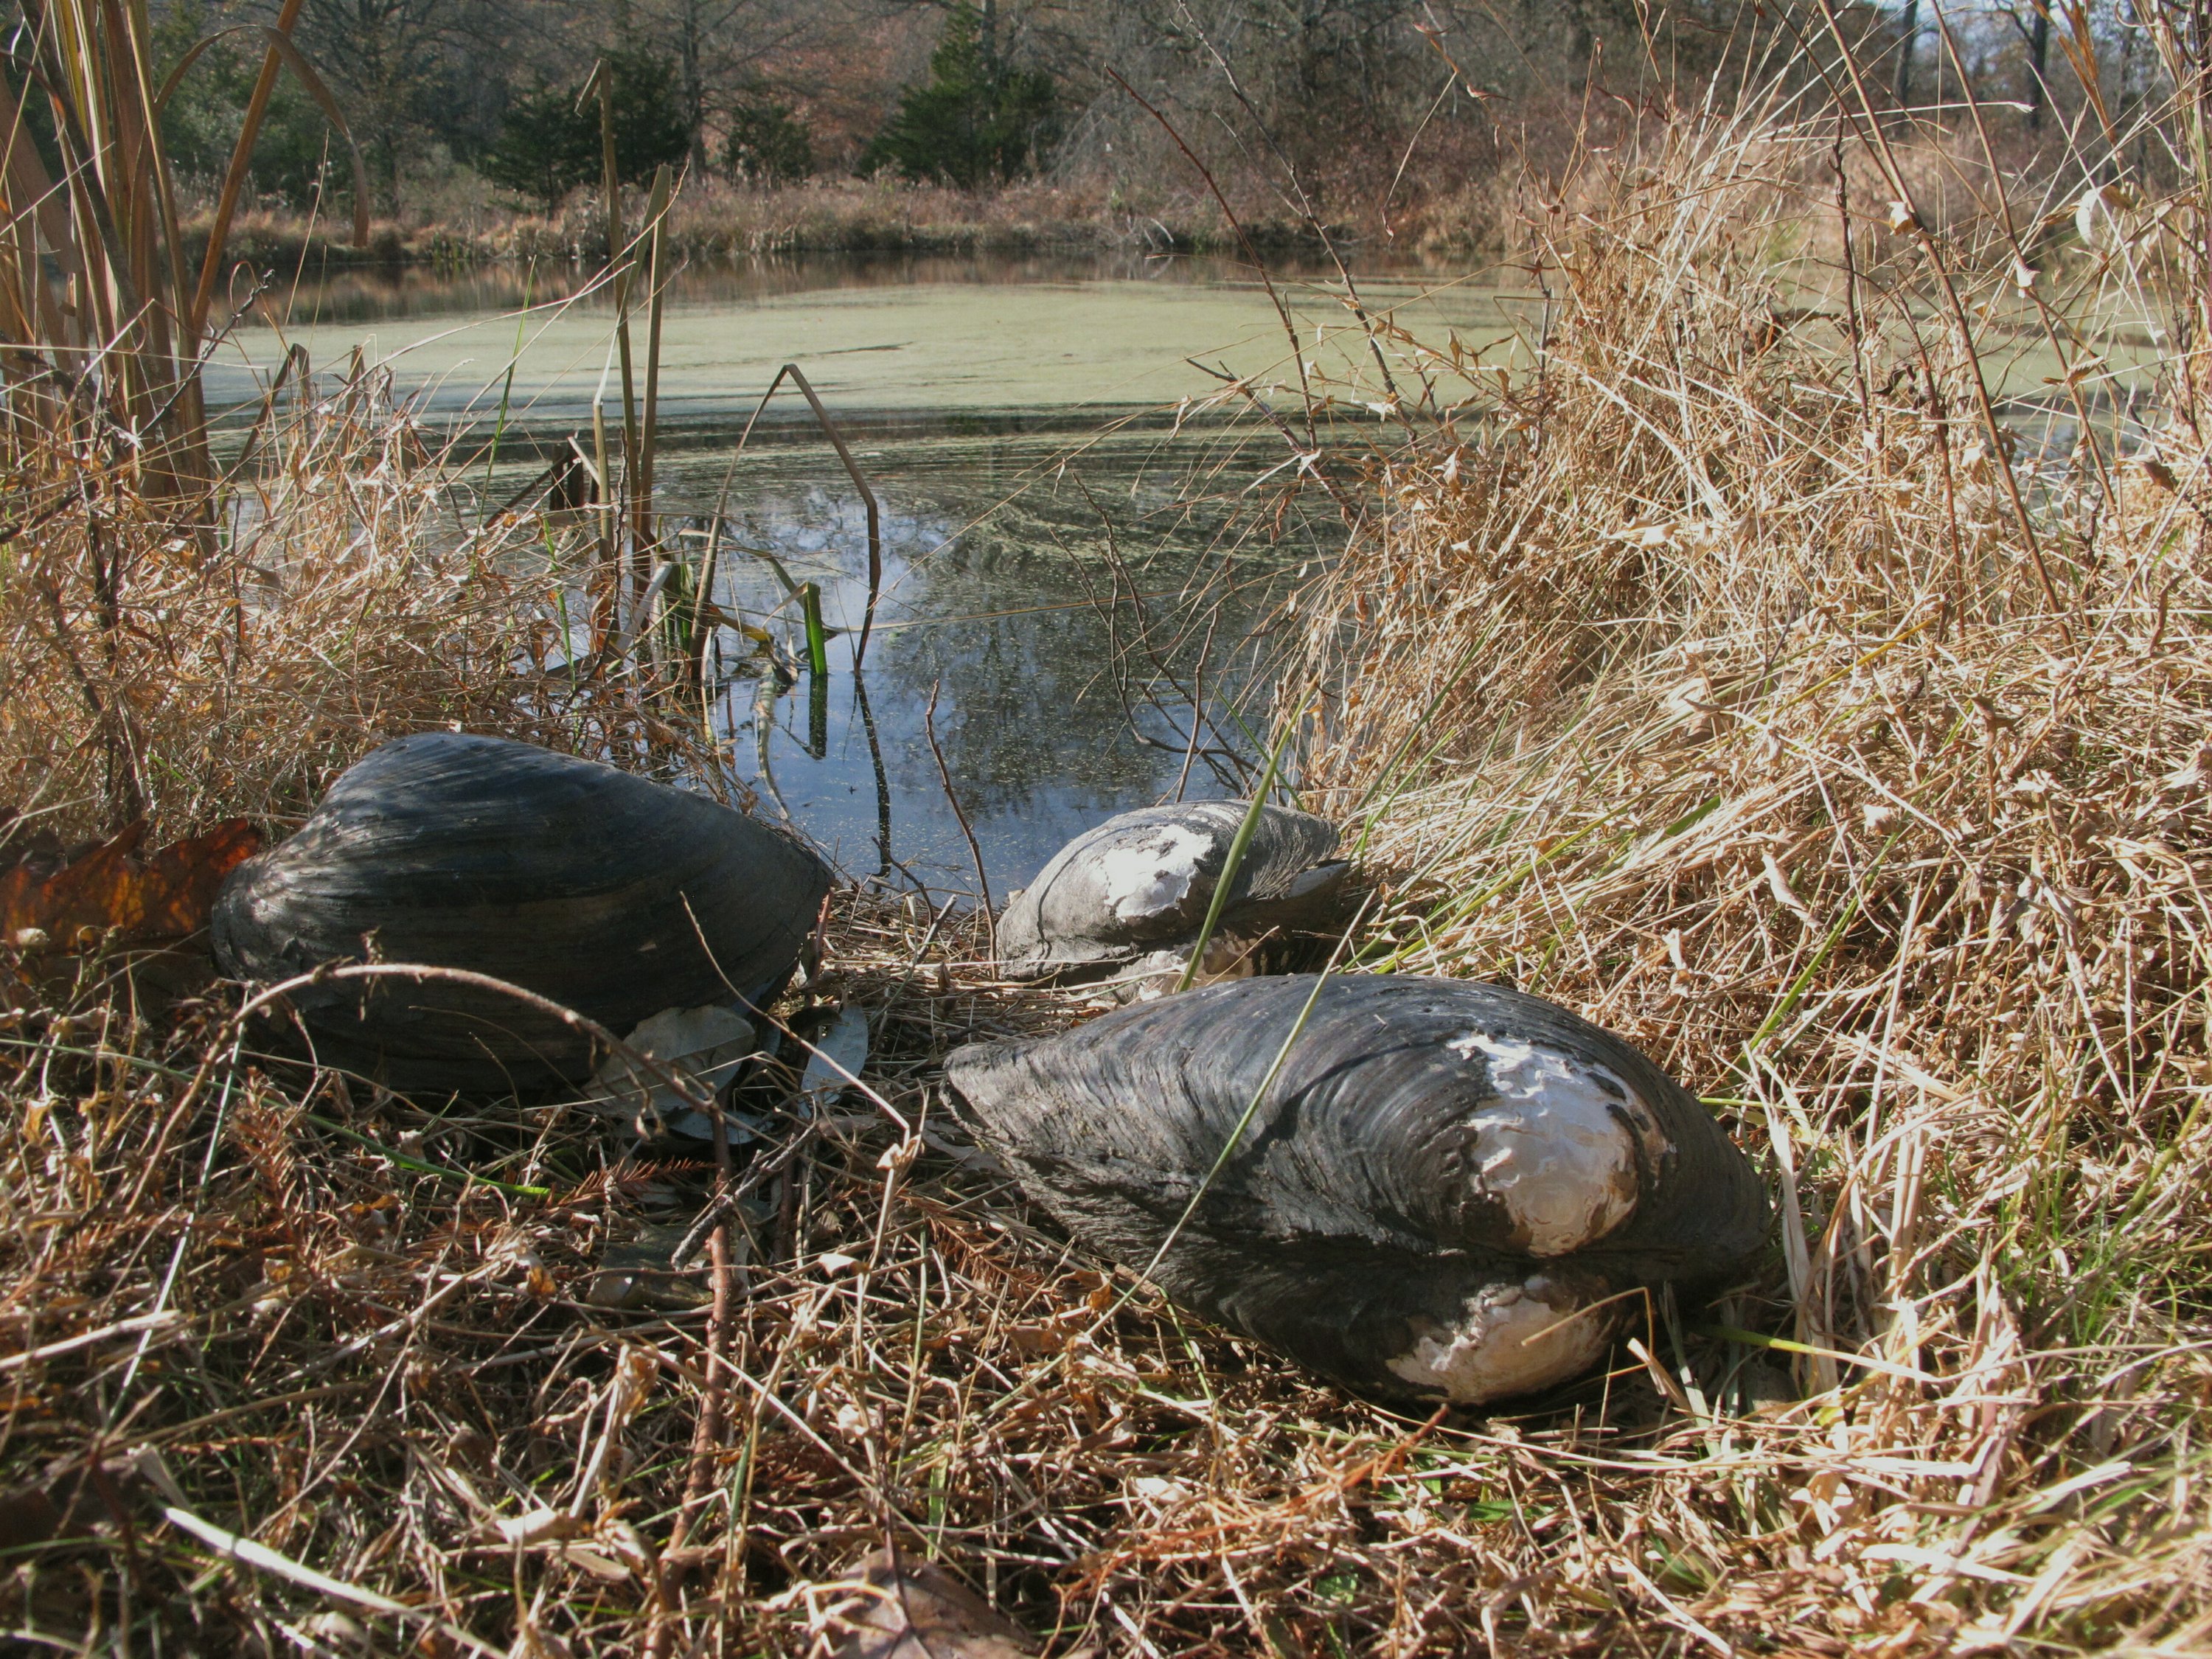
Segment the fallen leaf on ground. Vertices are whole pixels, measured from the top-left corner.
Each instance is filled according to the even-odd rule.
[[[846,1636],[834,1650],[835,1659],[1030,1659],[1036,1651],[1025,1633],[939,1565],[908,1559],[902,1571],[884,1552],[863,1561],[851,1577],[855,1586],[866,1586],[865,1601],[858,1597],[838,1615]]]
[[[107,841],[64,861],[41,856],[37,845],[0,873],[0,938],[12,938],[35,928],[64,948],[84,929],[119,929],[131,942],[188,936],[206,927],[217,891],[229,872],[259,849],[262,836],[248,822],[231,820],[201,836],[180,841],[144,859],[137,854],[148,827],[141,819]]]
[[[802,1078],[800,1111],[808,1115],[827,1109],[865,1068],[868,1055],[870,1030],[865,1012],[848,1006],[840,1011],[834,1024],[817,1039],[810,1051]]]
[[[666,1065],[708,1094],[718,1093],[731,1082],[753,1050],[756,1035],[752,1024],[732,1010],[717,1005],[689,1009],[670,1008],[647,1018],[625,1036],[627,1046]],[[712,1123],[661,1077],[637,1067],[626,1054],[611,1054],[594,1073],[592,1103],[600,1110],[641,1121],[643,1132],[666,1126],[698,1139],[712,1139]],[[729,1121],[730,1144],[737,1146],[755,1138],[740,1122]]]

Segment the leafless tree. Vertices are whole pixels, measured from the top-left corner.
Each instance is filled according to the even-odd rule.
[[[684,119],[692,135],[691,166],[702,172],[709,166],[708,143],[711,131],[735,104],[762,91],[780,89],[777,66],[798,48],[818,43],[835,15],[831,9],[790,3],[790,0],[630,0],[627,25],[629,41],[670,60],[676,67]]]

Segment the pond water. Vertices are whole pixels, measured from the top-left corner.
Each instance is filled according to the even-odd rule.
[[[775,637],[787,663],[805,655],[785,580],[819,584],[833,640],[827,677],[762,675],[743,634],[721,631],[716,714],[737,771],[852,875],[974,892],[971,830],[993,893],[1023,884],[1066,839],[1114,812],[1174,797],[1238,793],[1268,720],[1272,607],[1297,573],[1334,557],[1345,530],[1324,499],[1282,502],[1292,452],[1265,415],[1223,386],[1236,376],[1279,408],[1295,405],[1301,368],[1336,400],[1335,419],[1370,422],[1368,344],[1335,272],[1283,261],[1268,283],[1224,258],[823,256],[676,271],[667,288],[657,389],[663,442],[655,505],[691,557],[729,478],[717,602]],[[468,459],[497,449],[488,495],[519,489],[569,433],[589,434],[595,401],[619,429],[611,296],[587,271],[564,266],[353,275],[266,295],[240,313],[207,378],[212,402],[245,408],[295,346],[320,370],[342,368],[358,349]],[[1491,366],[1513,368],[1535,322],[1536,300],[1462,270],[1372,263],[1355,273],[1367,308],[1435,346],[1453,336]],[[866,542],[860,498],[799,397],[787,386],[732,468],[738,434],[781,364],[799,363],[850,439],[882,504],[884,582],[863,676],[850,669],[866,596]],[[1998,372],[2038,447],[2067,441],[2039,341],[2020,330]],[[641,397],[647,323],[635,322]],[[2141,372],[2116,344],[2115,377]]]
[[[1288,447],[1263,419],[1200,418],[1184,403],[1220,388],[1193,360],[1265,383],[1297,376],[1275,301],[1249,271],[1224,261],[976,258],[821,258],[680,273],[672,283],[662,331],[657,502],[667,540],[695,562],[727,477],[727,512],[714,581],[718,604],[775,637],[785,664],[805,660],[799,615],[785,583],[818,583],[832,638],[826,678],[773,672],[739,632],[720,630],[713,708],[734,769],[850,875],[974,893],[972,832],[994,896],[1024,884],[1066,840],[1113,813],[1166,799],[1239,793],[1268,722],[1269,614],[1288,583],[1341,548],[1345,529],[1328,501],[1283,503]],[[456,453],[484,460],[495,430],[501,447],[487,498],[519,488],[570,432],[588,434],[594,397],[620,422],[609,296],[575,272],[507,269],[451,278],[410,272],[306,287],[241,319],[209,378],[212,401],[245,405],[295,344],[326,370],[362,349],[431,421],[462,434]],[[1364,272],[1362,296],[1429,337],[1505,342],[1521,302],[1445,270]],[[862,674],[850,665],[867,593],[862,500],[797,395],[786,388],[732,468],[738,434],[779,366],[798,362],[848,434],[882,507],[883,586]],[[1310,370],[1349,379],[1365,346],[1336,289],[1295,269],[1278,279]]]
[[[1216,436],[1212,446],[1127,432],[1091,439],[1077,456],[1053,436],[909,435],[856,452],[882,504],[883,584],[862,672],[849,666],[866,602],[866,514],[827,446],[789,444],[749,450],[738,469],[718,561],[719,602],[775,633],[794,666],[805,659],[799,611],[784,582],[819,584],[830,639],[827,677],[763,675],[744,640],[724,629],[719,643],[744,672],[721,679],[716,724],[730,735],[732,767],[761,793],[761,811],[786,811],[847,873],[915,879],[936,890],[975,891],[974,861],[960,819],[964,813],[996,897],[1024,883],[1060,844],[1113,813],[1176,795],[1213,799],[1237,793],[1266,723],[1267,614],[1299,566],[1331,556],[1330,521],[1302,513],[1259,523],[1244,490],[1277,457],[1258,436]],[[666,491],[700,515],[684,527],[699,535],[728,465],[724,454],[703,450],[678,459]]]
[[[840,419],[981,417],[998,426],[1072,425],[1163,409],[1221,389],[1209,369],[1294,388],[1298,374],[1271,289],[1247,266],[1215,258],[814,257],[677,271],[667,285],[659,387],[659,417],[676,441],[708,441],[752,404],[781,363],[798,362]],[[391,368],[398,386],[439,418],[498,421],[534,430],[565,430],[587,422],[595,395],[619,406],[611,291],[589,272],[563,265],[445,278],[411,271],[350,277],[266,297],[245,315],[208,376],[211,399],[241,399],[297,345],[318,368],[338,366],[356,346]],[[1527,307],[1516,296],[1451,269],[1412,268],[1355,273],[1369,307],[1435,341],[1450,329],[1476,346],[1507,339]],[[1273,278],[1311,369],[1344,380],[1364,371],[1365,340],[1333,274],[1291,266]],[[633,322],[642,397],[643,312]],[[769,418],[796,419],[796,401]]]

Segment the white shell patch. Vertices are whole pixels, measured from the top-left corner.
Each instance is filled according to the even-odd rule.
[[[1201,861],[1216,843],[1213,833],[1171,823],[1150,827],[1140,836],[1115,846],[1099,857],[1095,866],[1114,915],[1127,921],[1174,908],[1188,896],[1197,877]]]
[[[1567,1254],[1607,1235],[1629,1217],[1638,1200],[1638,1173],[1632,1134],[1614,1110],[1624,1107],[1639,1121],[1650,1117],[1630,1087],[1610,1071],[1551,1048],[1472,1030],[1445,1045],[1468,1060],[1481,1055],[1497,1100],[1468,1120],[1477,1135],[1474,1165],[1482,1191],[1503,1204],[1532,1255],[1546,1258]]]
[[[1475,1404],[1540,1389],[1574,1376],[1596,1362],[1610,1342],[1611,1322],[1577,1309],[1571,1297],[1540,1274],[1520,1284],[1493,1286],[1467,1300],[1459,1324],[1432,1328],[1419,1336],[1412,1351],[1389,1362],[1390,1372],[1416,1387],[1441,1393],[1457,1404]]]

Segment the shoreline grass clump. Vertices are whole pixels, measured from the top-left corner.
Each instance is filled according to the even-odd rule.
[[[821,179],[781,185],[751,185],[706,178],[687,179],[667,226],[668,252],[684,260],[710,264],[803,254],[1158,255],[1232,252],[1243,244],[1216,204],[1197,191],[1170,191],[1156,200],[1132,201],[1099,186],[1028,182],[973,190],[878,178]],[[376,222],[362,239],[311,214],[262,209],[240,215],[225,228],[230,255],[257,268],[308,271],[413,265],[450,269],[497,263],[596,264],[606,257],[603,211],[590,193],[550,213],[491,205],[454,215],[419,214]],[[1311,253],[1322,246],[1309,228],[1277,214],[1245,227],[1246,237],[1270,249]],[[1473,223],[1464,231],[1449,223],[1419,244],[1433,252],[1487,241],[1487,228]],[[180,227],[185,245],[197,258],[213,226],[206,211],[187,211]]]
[[[1634,157],[1595,165],[1529,236],[1547,323],[1474,417],[1378,460],[1377,520],[1299,603],[1320,722],[1304,783],[1310,799],[1360,820],[1364,857],[1392,884],[1361,960],[1370,969],[1503,977],[1625,1034],[1701,1091],[1769,1172],[1784,1212],[1767,1269],[1691,1326],[1790,1381],[1751,1425],[1716,1404],[1717,1350],[1660,1348],[1678,1411],[1704,1425],[1708,1508],[1686,1468],[1653,1480],[1632,1508],[1646,1605],[1747,1646],[1782,1625],[1797,1643],[1909,1651],[2191,1642],[2212,1620],[2197,1429],[2206,1390],[2207,1119],[2212,606],[2196,357],[2167,363],[2148,426],[2131,421],[2078,317],[2126,278],[2077,254],[2022,277],[1993,211],[1976,246],[1916,234],[1909,204],[1843,201],[1830,163],[1851,126],[1680,122]],[[1996,402],[1999,367],[1974,349],[1984,315],[2037,283],[2061,368],[2034,407]],[[1791,224],[1832,249],[1827,292],[1785,291],[1764,253]]]
[[[0,555],[0,797],[33,826],[72,842],[114,832],[143,816],[172,834],[229,816],[295,823],[337,773],[383,739],[429,726],[492,729],[590,753],[650,750],[649,712],[618,682],[569,672],[568,630],[588,631],[591,602],[572,536],[532,514],[487,514],[442,451],[447,441],[393,407],[375,372],[311,382],[270,399],[211,504],[149,495],[135,459],[90,441],[19,445],[13,481],[37,526]]]

